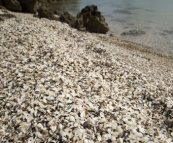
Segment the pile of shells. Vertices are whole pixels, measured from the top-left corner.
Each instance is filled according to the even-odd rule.
[[[4,22],[0,27],[0,101],[0,142],[26,142],[30,143],[37,142],[77,142],[82,143],[117,142],[121,143],[126,142],[169,142],[173,141],[172,121],[173,95],[173,86],[159,79],[154,78],[145,74],[141,71],[124,62],[117,57],[111,56],[107,51],[108,45],[101,41],[89,33],[83,33],[71,28],[67,25],[56,21],[50,21],[46,19],[21,19],[13,18]]]

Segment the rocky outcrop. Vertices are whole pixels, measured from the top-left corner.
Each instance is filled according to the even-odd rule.
[[[109,27],[107,23],[106,24],[105,19],[102,15],[100,11],[99,13],[97,6],[93,5],[89,6],[87,6],[81,10],[82,11],[78,13],[77,17],[74,17],[67,12],[63,13],[60,17],[60,21],[63,22],[67,23],[71,26],[78,29],[79,30],[86,30],[90,32],[99,33],[104,33],[104,34],[109,31]]]
[[[46,18],[50,20],[61,20],[59,21],[67,23],[72,27],[82,31],[86,30],[90,32],[99,33],[104,33],[104,34],[109,31],[109,27],[105,20],[105,19],[101,13],[95,5],[87,6],[81,10],[82,11],[78,13],[76,17],[73,16],[67,12],[64,13],[60,15],[60,18],[58,19],[58,18],[54,16],[54,13],[45,7],[44,6],[43,1],[35,0],[0,0],[5,7],[10,10],[15,11],[20,11],[25,12],[34,13],[38,12],[38,15],[34,14],[34,16],[38,16],[40,18]]]
[[[72,27],[82,31],[85,31],[86,30],[83,24],[83,19],[79,18],[73,16],[67,12],[64,12],[64,13],[60,15],[60,21],[63,22],[67,23],[68,24]]]
[[[100,11],[99,12],[97,6],[93,5],[90,6],[87,6],[81,10],[81,12],[77,15],[77,19],[81,19],[83,20],[83,24],[84,26],[87,30],[88,31],[98,33],[105,33],[109,31],[109,27],[107,23],[105,22],[105,18],[103,16]]]
[[[20,4],[17,0],[3,0],[2,2],[3,6],[12,11],[21,12],[22,10],[22,8]]]
[[[34,13],[36,10],[37,3],[39,3],[38,0],[0,0],[0,5],[2,5],[8,9],[12,11],[21,12],[21,11],[24,12]]]
[[[38,17],[41,18],[46,18],[50,20],[57,20],[57,18],[55,17],[53,12],[45,7],[41,7],[37,10],[38,14]]]
[[[36,12],[36,5],[37,1],[35,0],[18,0],[22,8],[22,11],[25,12],[33,13]]]
[[[64,12],[64,13],[60,15],[60,21],[63,22],[64,22],[68,24],[72,27],[77,28],[75,27],[76,17],[73,16],[67,12]]]

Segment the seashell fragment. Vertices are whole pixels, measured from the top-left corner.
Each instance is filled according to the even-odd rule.
[[[54,132],[55,132],[57,128],[58,127],[54,124],[56,123],[52,123],[50,127],[53,133]]]
[[[71,122],[75,122],[75,118],[72,116],[69,117],[69,118]]]

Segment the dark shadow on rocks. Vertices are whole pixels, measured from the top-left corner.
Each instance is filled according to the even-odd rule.
[[[36,11],[36,5],[38,1],[36,0],[18,0],[22,8],[22,12],[26,12],[33,13]]]
[[[40,1],[38,0],[0,0],[0,5],[4,6],[5,7],[9,10],[16,12],[25,12],[32,13],[36,12],[36,8],[37,4],[41,2],[41,0]]]
[[[75,28],[76,17],[72,16],[70,13],[66,12],[64,12],[64,13],[60,15],[60,21],[63,22],[64,22],[70,25],[70,26]]]
[[[127,35],[136,36],[140,36],[145,34],[147,33],[141,30],[131,30],[127,32],[124,32],[120,35],[124,36]]]
[[[38,13],[38,17],[41,18],[46,18],[50,20],[59,20],[56,16],[55,18],[53,11],[50,10],[45,7],[40,7],[37,11]]]
[[[4,19],[0,17],[0,21],[4,21]]]
[[[81,31],[85,31],[86,29],[83,24],[83,19],[72,16],[70,13],[66,12],[65,12],[59,16],[61,17],[59,18],[61,22],[64,22],[68,24],[72,27],[77,29]]]
[[[5,7],[9,10],[17,12],[21,12],[22,10],[22,8],[20,4],[17,0],[2,0],[2,5]]]
[[[0,5],[0,9],[7,10],[4,6]]]

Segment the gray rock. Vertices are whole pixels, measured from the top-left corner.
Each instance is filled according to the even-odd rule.
[[[36,8],[37,0],[18,0],[22,8],[22,11],[25,12],[33,13],[36,12]]]
[[[22,10],[22,8],[20,4],[17,0],[2,0],[2,2],[3,6],[4,6],[8,9],[12,11],[21,12]]]
[[[109,31],[109,27],[107,23],[106,24],[105,19],[102,15],[98,10],[97,6],[93,5],[89,6],[87,6],[81,10],[82,11],[78,13],[76,17],[73,16],[67,12],[64,13],[60,15],[60,21],[63,22],[68,23],[70,26],[82,31],[86,30],[90,32],[99,33],[105,33]]]
[[[63,22],[64,22],[68,24],[72,27],[77,28],[75,27],[76,17],[72,16],[70,13],[66,12],[64,12],[64,13],[60,15],[60,21]]]
[[[63,22],[67,23],[68,24],[72,27],[82,31],[85,31],[86,30],[83,24],[83,19],[82,18],[78,18],[73,16],[67,12],[64,12],[64,13],[60,15],[60,21]]]
[[[109,27],[107,23],[105,22],[105,18],[103,16],[100,11],[99,12],[97,6],[93,5],[89,6],[87,6],[81,10],[81,11],[77,16],[78,19],[82,19],[83,20],[83,24],[84,26],[87,30],[87,31],[91,32],[100,33],[105,33],[109,31]]]
[[[56,17],[55,17],[53,12],[45,7],[41,7],[37,10],[38,12],[38,17],[41,18],[46,18],[50,20],[56,20]]]

